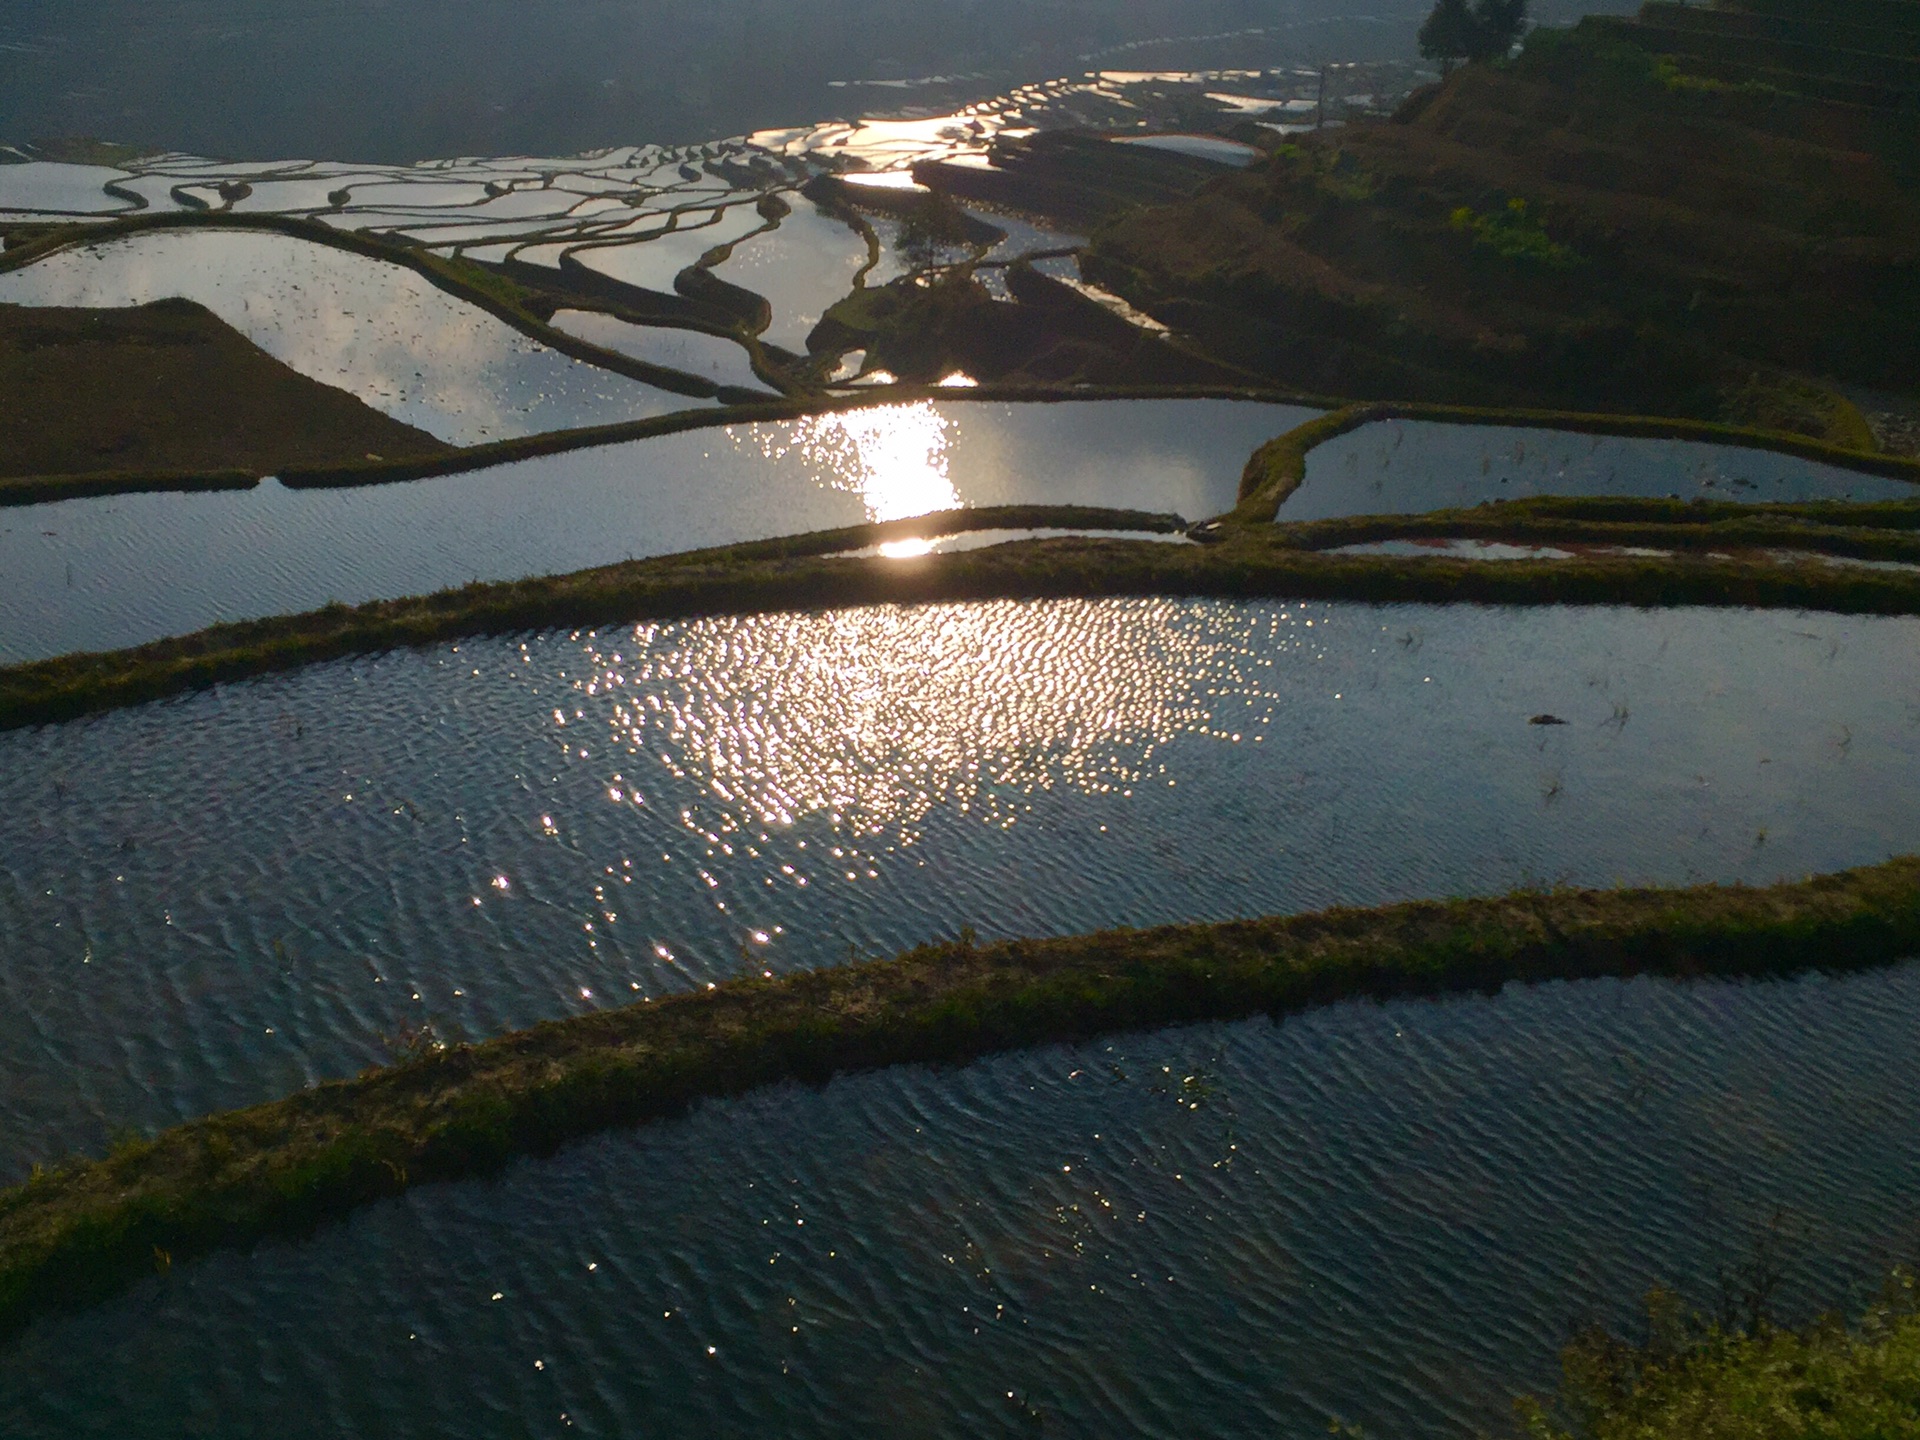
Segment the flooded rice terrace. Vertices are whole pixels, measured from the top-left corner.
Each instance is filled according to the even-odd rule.
[[[421,1034],[466,1041],[745,976],[827,967],[962,933],[1026,937],[1557,885],[1768,883],[1920,850],[1920,620],[1763,611],[1133,599],[898,606],[515,634],[319,665],[0,737],[0,1185],[77,1151],[389,1062]],[[1591,981],[1439,1001],[1334,1005],[1283,1021],[1201,1026],[766,1091],[367,1209],[309,1239],[184,1265],[91,1312],[42,1319],[0,1350],[0,1430],[9,1435],[727,1433],[815,1435],[1304,1434],[1339,1420],[1370,1434],[1457,1439],[1506,1427],[1515,1391],[1552,1387],[1554,1350],[1586,1320],[1623,1324],[1656,1280],[1702,1293],[1781,1206],[1813,1237],[1785,1284],[1790,1306],[1855,1298],[1912,1245],[1920,1150],[1916,962],[1868,974],[1752,984]],[[1001,300],[1020,258],[1143,331],[1165,328],[1080,279],[1075,231],[970,205],[968,239],[930,248],[894,208],[920,164],[987,165],[995,141],[1055,125],[1130,127],[1126,142],[1214,174],[1254,153],[1178,121],[1200,100],[1285,133],[1322,117],[1297,28],[1416,25],[1397,13],[1311,16],[1198,36],[1292,58],[1233,70],[1155,70],[1161,39],[1118,36],[1044,84],[995,83],[992,69],[895,79],[897,115],[789,126],[776,79],[726,140],[567,153],[529,121],[523,153],[422,162],[213,160],[174,151],[81,166],[16,149],[0,168],[0,219],[223,214],[220,227],[130,232],[0,272],[0,305],[125,307],[185,295],[302,374],[458,446],[691,412],[794,384],[815,395],[893,382],[825,316],[866,288],[962,262]],[[721,423],[397,484],[107,496],[0,508],[0,665],[135,644],[217,623],[990,504],[1070,502],[1202,519],[1231,509],[1248,453],[1317,411],[1231,399],[975,400],[955,389],[796,419]],[[1783,500],[1910,498],[1912,487],[1760,450],[1530,430],[1382,421],[1316,447],[1280,521],[1430,510],[1537,494]],[[579,301],[508,324],[475,291],[552,283]],[[1446,539],[1350,549],[1520,559],[1572,551]],[[325,244],[331,229],[415,246],[416,269]],[[681,104],[708,82],[678,35],[671,32]],[[1018,539],[998,529],[879,551],[906,554]],[[833,87],[857,114],[875,90],[846,71]],[[609,116],[641,103],[608,79]]]
[[[1315,413],[1298,407],[1215,400],[1028,403],[962,401],[881,406],[790,421],[726,426],[576,451],[432,479],[356,488],[291,490],[270,481],[251,491],[118,496],[0,510],[0,662],[124,646],[232,620],[432,591],[473,581],[514,579],[717,545],[985,505],[1068,503],[1176,513],[1191,521],[1231,508],[1246,455],[1258,444]]]
[[[1914,620],[1734,612],[1140,601],[968,604],[751,618],[478,641],[321,666],[77,723],[0,735],[0,802],[15,819],[0,843],[0,929],[10,937],[0,1016],[1,1167],[10,1175],[111,1133],[268,1098],[384,1059],[388,1038],[426,1020],[447,1037],[474,1038],[742,973],[838,963],[974,928],[988,936],[1050,934],[1552,884],[1775,879],[1877,861],[1920,845],[1920,689]]]
[[[1579,434],[1568,431],[1415,421],[1384,421],[1365,425],[1311,449],[1303,482],[1278,508],[1276,520],[1290,522],[1378,514],[1420,513],[1537,496],[1611,496],[1762,503],[1768,502],[1912,500],[1920,495],[1914,484],[1764,450],[1695,441]]]
[[[400,266],[275,233],[149,233],[56,253],[23,270],[0,275],[0,304],[127,307],[176,296],[197,301],[296,372],[351,393],[373,408],[454,444],[473,444],[545,431],[617,422],[694,407],[702,402],[648,386],[551,350]]]
[[[216,1256],[87,1314],[44,1322],[0,1353],[0,1428],[23,1438],[193,1433],[421,1437],[776,1433],[784,1436],[1309,1435],[1338,1419],[1366,1433],[1435,1440],[1505,1432],[1513,1392],[1552,1390],[1557,1346],[1592,1319],[1632,1331],[1639,1293],[1660,1280],[1710,1289],[1715,1267],[1739,1264],[1775,1205],[1805,1221],[1818,1259],[1788,1268],[1782,1298],[1789,1311],[1870,1293],[1890,1256],[1911,1254],[1920,1154],[1920,1073],[1912,1035],[1920,967],[1753,985],[1635,980],[1509,988],[1495,997],[1335,1006],[1285,1021],[1205,1026],[993,1058],[958,1070],[899,1069],[706,1105],[687,1119],[600,1138],[484,1182],[428,1187],[369,1209],[303,1243]]]

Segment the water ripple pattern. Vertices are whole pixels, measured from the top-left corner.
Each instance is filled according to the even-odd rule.
[[[1207,516],[1232,507],[1244,457],[1266,438],[1312,415],[1301,407],[1212,400],[1045,403],[917,402],[803,420],[703,430],[555,455],[429,480],[345,489],[289,490],[269,481],[254,491],[116,496],[0,509],[0,664],[130,645],[227,621],[428,592],[466,583],[560,573],[624,560],[961,507],[1014,503],[1072,503]]]
[[[343,389],[377,410],[458,445],[616,421],[700,407],[703,402],[641,384],[553,351],[405,268],[279,234],[208,230],[200,233],[150,233],[64,250],[0,278],[0,304],[125,307],[176,296],[199,302],[277,359],[309,378]]]
[[[1660,1280],[1711,1303],[1716,1269],[1739,1263],[1778,1206],[1811,1242],[1787,1273],[1786,1304],[1858,1299],[1892,1257],[1911,1254],[1920,1170],[1920,965],[1857,976],[1746,984],[1640,981],[1510,987],[1495,997],[1337,1006],[1285,1021],[1199,1027],[991,1059],[955,1072],[909,1068],[703,1106],[687,1120],[604,1137],[488,1181],[427,1188],[360,1213],[311,1240],[178,1268],[97,1312],[42,1323],[0,1355],[0,1430],[23,1439],[200,1433],[478,1440],[524,1435],[1134,1436],[1323,1435],[1333,1417],[1371,1434],[1442,1440],[1505,1432],[1512,1393],[1554,1385],[1556,1347],[1589,1319],[1630,1327],[1638,1294]]]
[[[1591,435],[1562,431],[1416,421],[1384,421],[1363,426],[1310,450],[1304,482],[1280,507],[1276,519],[1292,522],[1368,514],[1417,513],[1541,495],[1703,499],[1719,501],[1906,500],[1920,498],[1920,486],[1769,451],[1691,441]]]
[[[0,1177],[136,1127],[266,1098],[388,1058],[385,1038],[429,1020],[445,1038],[477,1037],[751,971],[781,972],[893,951],[971,926],[984,936],[1040,935],[1562,883],[1774,881],[1920,849],[1920,621],[1761,612],[1130,601],[887,607],[497,639],[321,666],[77,723],[0,735],[0,934]]]

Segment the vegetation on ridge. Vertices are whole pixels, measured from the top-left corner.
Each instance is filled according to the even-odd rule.
[[[1710,1318],[1691,1312],[1671,1293],[1657,1289],[1647,1296],[1645,1339],[1633,1344],[1596,1328],[1581,1335],[1563,1351],[1561,1392],[1550,1405],[1526,1396],[1518,1407],[1529,1440],[1892,1440],[1920,1429],[1920,1286],[1911,1270],[1896,1269],[1862,1317],[1851,1326],[1832,1314],[1799,1328],[1778,1326],[1768,1315],[1763,1283],[1741,1299],[1749,1302],[1744,1317],[1732,1309]]]
[[[481,635],[541,629],[855,606],[967,600],[1154,595],[1516,604],[1732,605],[1882,614],[1920,614],[1920,573],[1831,564],[1823,559],[1699,554],[1705,534],[1686,536],[1666,555],[1602,553],[1491,563],[1449,556],[1415,557],[1325,553],[1302,542],[1339,543],[1326,528],[1228,523],[1213,544],[1193,545],[1089,536],[1034,539],[910,559],[833,554],[876,542],[878,526],[624,563],[563,575],[473,585],[428,595],[228,624],[115,652],[73,655],[0,668],[0,729],[57,721],[332,659]],[[928,533],[949,528],[1077,525],[1060,507],[1017,507],[893,522],[892,533]],[[1905,553],[1851,526],[1807,526],[1769,532],[1765,538],[1796,550],[1875,557]],[[1599,524],[1585,534],[1597,546],[1623,543],[1620,527]],[[1379,517],[1386,528],[1382,533],[1419,532],[1418,519]],[[1736,539],[1750,548],[1759,537],[1749,530]],[[1129,520],[1127,529],[1159,528]]]

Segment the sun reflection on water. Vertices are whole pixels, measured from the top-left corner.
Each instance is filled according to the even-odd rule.
[[[831,488],[860,495],[871,521],[893,520],[962,507],[962,501],[950,478],[951,423],[926,401],[807,417],[787,427],[731,427],[727,433],[736,445],[753,444],[771,461],[795,451],[815,470],[818,480]]]
[[[1012,603],[906,607],[646,626],[582,637],[591,672],[574,680],[577,693],[602,697],[614,742],[631,754],[652,756],[678,779],[704,781],[707,803],[678,817],[713,843],[822,815],[850,837],[895,832],[904,842],[936,807],[977,814],[985,823],[1014,824],[1035,792],[1064,788],[1123,795],[1166,774],[1157,752],[1183,733],[1256,741],[1271,716],[1271,696],[1261,672],[1287,651],[1312,640],[1279,615],[1259,636],[1184,602],[1142,600],[1026,606]]]

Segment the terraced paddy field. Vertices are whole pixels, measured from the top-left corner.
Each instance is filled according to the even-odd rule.
[[[1579,298],[1598,249],[1551,207],[1455,213],[1353,172],[1416,145],[1460,164],[1430,182],[1466,194],[1462,105],[1500,114],[1597,54],[1696,128],[1831,99],[1838,77],[1780,66],[1764,103],[1698,68],[1790,55],[1765,15],[1707,21],[1661,6],[1463,74],[1384,124],[1307,137],[1314,121],[1388,109],[1416,77],[1378,66],[1329,102],[1305,70],[1100,71],[969,102],[691,144],[419,164],[226,161],[98,146],[0,164],[0,305],[22,335],[182,297],[221,354],[261,353],[395,443],[305,450],[200,405],[151,454],[236,457],[230,466],[21,469],[0,488],[0,1274],[0,1430],[9,1435],[1036,1434],[1501,1434],[1583,1325],[1627,1329],[1652,1284],[1709,1307],[1761,1282],[1781,1319],[1858,1306],[1914,1241],[1920,818],[1920,468],[1881,448],[1885,375],[1769,350],[1764,374],[1692,333],[1739,310],[1705,284],[1641,328],[1599,391],[1569,379],[1604,327],[1530,360],[1548,306],[1500,337],[1414,305],[1384,340],[1344,298],[1269,326],[1231,310],[1233,287],[1333,283],[1284,246],[1199,256],[1182,216],[1267,227],[1261,195],[1315,205],[1342,266],[1377,253],[1335,241],[1414,199],[1419,245],[1490,295]]]
[[[1214,399],[1045,404],[918,401],[788,421],[738,424],[562,453],[436,478],[374,486],[290,489],[272,481],[238,492],[130,495],[0,509],[0,663],[126,646],[227,621],[434,591],[476,580],[510,580],[707,547],[993,504],[1068,504],[1173,513],[1195,521],[1231,508],[1246,455],[1259,442],[1315,413],[1300,407]]]
[[[1750,503],[1838,500],[1876,501],[1920,498],[1920,489],[1912,481],[1879,476],[1763,450],[1691,440],[1579,434],[1575,431],[1417,421],[1384,421],[1360,427],[1311,450],[1304,479],[1274,518],[1288,522],[1388,513],[1418,513],[1549,495],[1723,501]]]
[[[278,234],[239,231],[197,234],[155,232],[94,247],[62,251],[26,269],[0,276],[0,304],[102,307],[138,305],[174,296],[196,300],[296,372],[344,390],[381,412],[457,445],[657,414],[695,404],[689,398],[646,387],[544,347],[407,270]]]
[[[1912,1025],[1920,974],[1912,964],[1868,975],[1767,983],[1599,981],[1506,989],[1497,996],[1336,1006],[1285,1021],[1210,1025],[1012,1055],[956,1069],[902,1068],[810,1089],[786,1086],[512,1167],[497,1179],[421,1189],[305,1241],[178,1267],[94,1312],[40,1324],[0,1354],[0,1416],[22,1437],[184,1432],[213,1421],[233,1430],[320,1435],[360,1427],[405,1437],[564,1432],[612,1436],[687,1425],[819,1435],[988,1435],[1117,1431],[1154,1436],[1320,1430],[1335,1416],[1369,1432],[1452,1438],[1509,1426],[1511,1392],[1552,1389],[1556,1346],[1593,1318],[1630,1327],[1641,1289],[1660,1280],[1710,1291],[1715,1267],[1742,1264],[1777,1205],[1803,1220],[1812,1243],[1785,1278],[1787,1312],[1867,1294],[1890,1255],[1909,1252],[1920,1160]]]
[[[11,830],[5,844],[7,1170],[13,1175],[114,1134],[269,1098],[385,1060],[392,1039],[427,1023],[446,1039],[469,1039],[749,974],[839,963],[960,932],[1031,936],[1560,884],[1761,882],[1878,861],[1920,846],[1920,685],[1913,620],[1716,611],[1141,601],[886,608],[511,637],[323,666],[81,722],[0,736]]]

